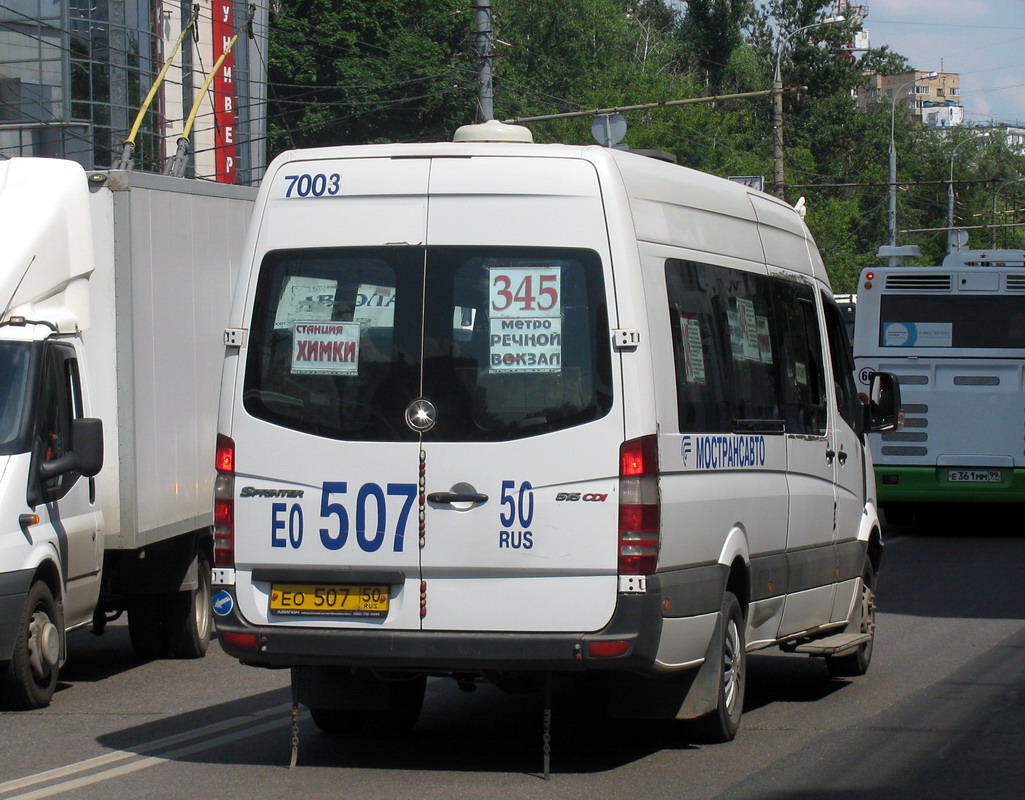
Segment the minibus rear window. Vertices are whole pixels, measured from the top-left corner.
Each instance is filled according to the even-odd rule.
[[[382,441],[415,440],[418,436],[405,423],[405,409],[419,396],[429,399],[437,410],[436,425],[422,437],[439,441],[494,441],[514,439],[585,423],[605,415],[611,406],[611,360],[601,259],[592,251],[572,249],[448,247],[387,247],[279,251],[268,254],[261,269],[251,329],[243,405],[255,417],[300,431],[341,440]]]

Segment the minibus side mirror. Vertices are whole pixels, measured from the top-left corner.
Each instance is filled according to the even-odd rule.
[[[873,432],[898,431],[903,425],[903,413],[901,402],[899,383],[895,375],[884,372],[875,372],[870,376],[869,399],[866,408],[866,430]]]
[[[72,421],[71,438],[71,449],[59,458],[39,463],[39,469],[44,478],[59,476],[74,471],[86,477],[93,477],[101,470],[103,462],[103,443],[102,420],[94,418],[77,418]]]

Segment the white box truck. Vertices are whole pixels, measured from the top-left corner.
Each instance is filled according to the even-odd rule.
[[[858,675],[868,668],[874,633],[874,591],[883,546],[864,434],[897,424],[893,376],[875,376],[864,404],[855,387],[849,345],[817,248],[795,209],[757,190],[637,154],[605,148],[530,143],[524,130],[490,123],[464,128],[452,143],[342,147],[284,153],[271,164],[260,190],[227,335],[218,431],[213,608],[221,647],[247,665],[291,668],[298,699],[325,731],[356,735],[364,723],[394,730],[417,720],[427,675],[518,687],[554,673],[603,678],[611,713],[621,717],[699,718],[705,738],[733,738],[743,706],[747,651],[773,646],[824,657],[833,675]]]
[[[67,632],[91,625],[100,633],[108,620],[127,610],[132,645],[141,656],[201,657],[211,632],[209,592],[212,461],[222,334],[255,190],[128,172],[89,172],[70,160],[16,158],[0,162],[0,637],[0,698],[8,708],[36,708],[50,703],[67,650]]]

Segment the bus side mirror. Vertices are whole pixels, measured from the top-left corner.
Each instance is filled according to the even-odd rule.
[[[898,431],[903,425],[903,413],[900,394],[899,383],[895,375],[883,372],[876,372],[871,375],[869,391],[869,401],[866,407],[866,429],[870,432]]]

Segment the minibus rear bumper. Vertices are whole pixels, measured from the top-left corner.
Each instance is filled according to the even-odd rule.
[[[247,665],[273,668],[325,665],[425,671],[437,673],[500,670],[527,671],[581,671],[591,669],[611,669],[660,674],[655,659],[662,628],[661,597],[658,591],[651,592],[651,578],[647,594],[621,594],[611,621],[601,631],[561,633],[480,632],[291,627],[282,625],[252,625],[242,618],[232,597],[232,610],[216,619],[217,634],[223,651]]]

